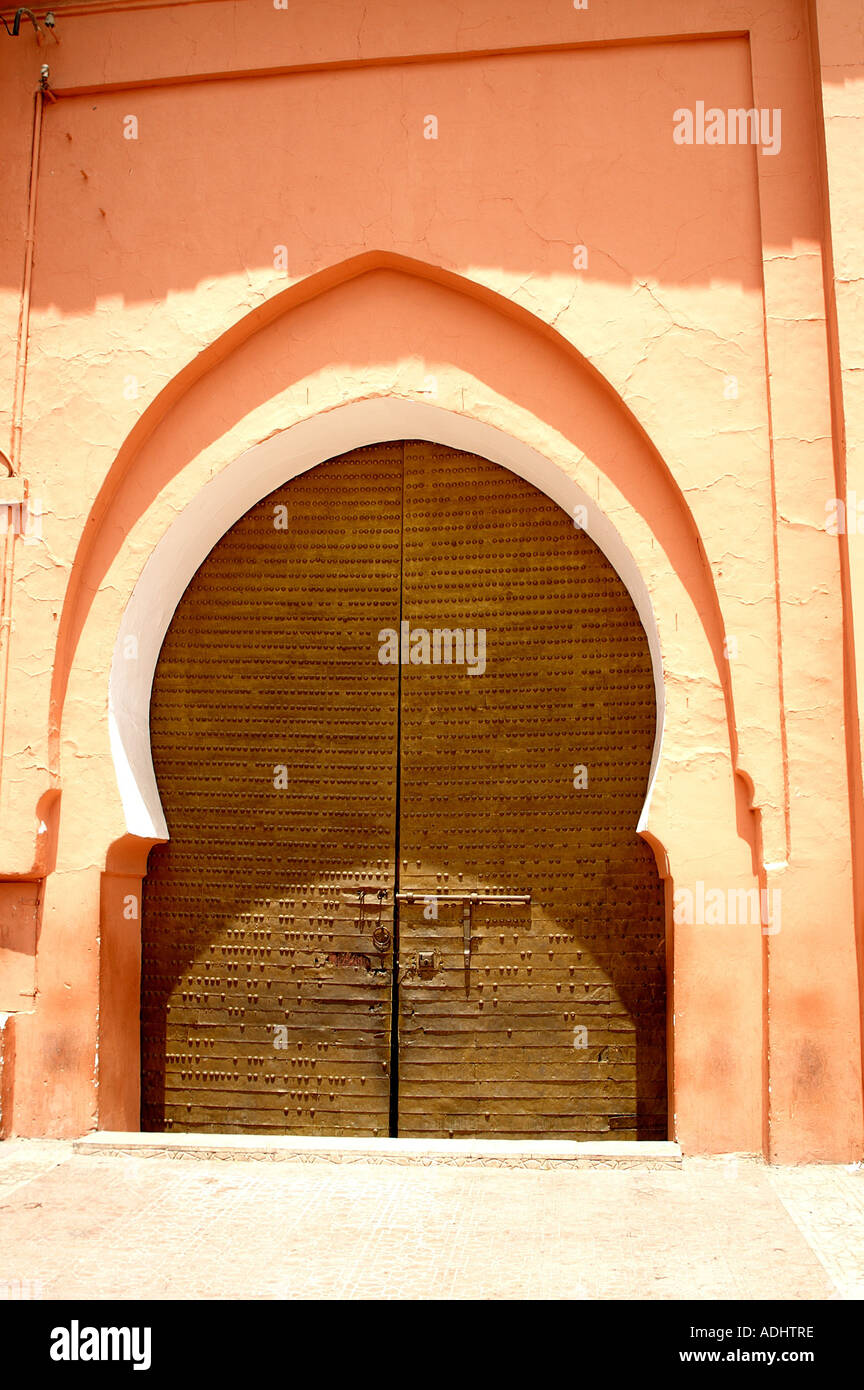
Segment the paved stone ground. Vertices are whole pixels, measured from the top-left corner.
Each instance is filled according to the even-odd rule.
[[[18,1297],[22,1288],[49,1298],[464,1299],[847,1299],[864,1297],[864,1168],[768,1168],[752,1161],[686,1160],[680,1171],[571,1171],[117,1157],[77,1154],[64,1142],[14,1140],[0,1144],[0,1297]]]

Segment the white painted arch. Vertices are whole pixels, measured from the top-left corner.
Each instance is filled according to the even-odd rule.
[[[242,515],[280,485],[324,461],[357,448],[393,439],[416,438],[479,455],[513,471],[547,495],[573,517],[576,506],[584,508],[585,530],[613,566],[633,600],[649,644],[656,692],[657,722],[648,787],[637,828],[644,829],[661,756],[665,715],[665,699],[659,633],[646,581],[617,530],[589,496],[556,462],[492,425],[430,404],[392,396],[351,402],[299,422],[245,451],[200,490],[171,524],[149,556],[123,614],[113,652],[109,688],[109,723],[112,754],[128,832],[141,837],[168,839],[168,832],[152,761],[149,726],[149,707],[156,665],[172,616],[193,576],[212,548]],[[136,659],[128,660],[129,638],[134,639]]]

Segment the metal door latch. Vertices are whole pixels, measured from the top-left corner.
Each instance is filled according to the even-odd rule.
[[[419,901],[426,902],[430,900],[449,902],[463,902],[467,900],[473,904],[527,904],[531,902],[531,894],[506,895],[502,894],[484,894],[474,891],[451,891],[447,889],[417,889],[397,892],[395,896],[397,901],[412,903]]]
[[[372,934],[372,942],[378,952],[382,954],[387,950],[391,943],[391,934],[386,928],[379,926]]]
[[[389,889],[377,885],[361,885],[345,894],[349,897],[355,894],[359,899],[359,918],[355,921],[361,931],[366,931],[375,923],[371,935],[373,945],[383,960],[384,954],[391,945],[392,937],[390,931],[382,924],[382,914]],[[367,916],[367,907],[371,909]]]
[[[463,953],[466,996],[470,988],[470,963],[472,944],[472,914],[474,906],[499,904],[508,905],[526,905],[531,903],[531,894],[483,894],[476,892],[406,890],[395,894],[397,902],[415,903],[418,899],[425,902],[432,898],[437,902],[461,902],[463,913]]]

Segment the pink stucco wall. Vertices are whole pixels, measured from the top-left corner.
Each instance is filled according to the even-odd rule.
[[[857,4],[798,0],[636,0],[620,3],[527,0],[504,11],[489,0],[366,0],[276,8],[270,0],[191,0],[56,5],[58,38],[0,34],[5,169],[0,218],[0,397],[8,418],[6,499],[41,505],[41,536],[5,537],[4,761],[0,793],[0,1019],[4,1015],[2,1121],[7,1133],[58,1134],[137,1126],[138,923],[122,914],[156,836],[136,817],[109,734],[109,677],[123,617],[150,554],[244,451],[370,400],[435,407],[441,424],[483,425],[540,457],[594,499],[644,582],[656,623],[666,708],[663,751],[644,827],[668,886],[674,1135],[689,1152],[763,1151],[777,1160],[852,1159],[862,1155],[861,1032],[861,530],[853,535],[826,530],[826,502],[850,489],[864,500],[860,135],[864,95],[864,33]],[[781,930],[674,921],[675,892],[701,883],[782,893]],[[775,146],[675,142],[675,112],[698,105],[771,112]],[[53,99],[34,96],[44,62]]]

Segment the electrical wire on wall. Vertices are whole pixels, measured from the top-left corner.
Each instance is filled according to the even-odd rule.
[[[43,44],[45,31],[51,34],[59,44],[59,40],[54,32],[56,21],[53,12],[49,11],[42,16],[41,22],[30,8],[24,7],[19,7],[13,16],[11,29],[4,16],[0,15],[0,22],[2,22],[7,34],[11,37],[20,37],[22,20],[29,20],[35,32],[38,44]]]

